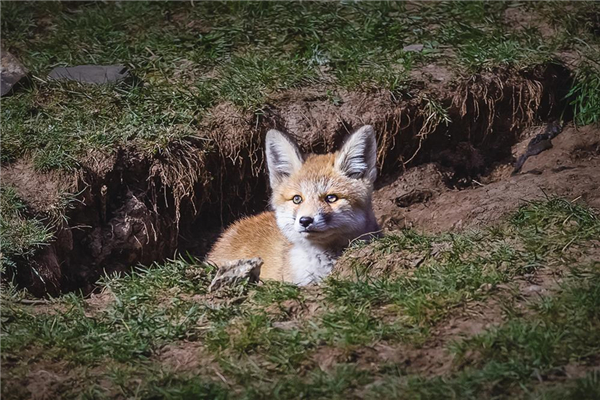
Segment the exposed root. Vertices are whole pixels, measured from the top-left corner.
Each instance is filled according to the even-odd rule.
[[[504,124],[497,120],[501,117],[505,119],[505,114],[500,111],[507,106],[511,108],[510,124],[507,128],[511,131],[521,130],[529,126],[542,116],[541,114],[549,114],[559,105],[557,99],[562,99],[553,86],[557,80],[566,78],[555,76],[552,65],[529,72],[507,71],[495,71],[493,75],[476,75],[460,84],[452,101],[452,107],[456,109],[461,119],[468,119],[472,121],[469,125],[469,139],[473,130],[477,129],[477,135],[484,140],[493,133],[497,124],[505,129]]]
[[[201,183],[201,187],[206,187],[210,181],[210,176],[206,169],[206,151],[203,147],[199,148],[194,146],[189,142],[181,141],[173,145],[168,147],[161,152],[154,161],[150,168],[148,180],[153,194],[153,203],[154,211],[158,213],[158,205],[157,196],[159,196],[158,190],[162,190],[165,204],[168,204],[167,191],[171,189],[175,207],[175,221],[178,227],[181,216],[181,202],[187,198],[194,209],[192,213],[197,214],[197,210],[195,207],[195,198],[196,194],[194,189],[197,183]]]
[[[416,136],[418,139],[418,144],[417,148],[411,157],[402,163],[405,167],[415,159],[422,147],[423,143],[431,133],[433,133],[443,122],[446,127],[452,122],[448,114],[447,110],[444,109],[442,105],[431,99],[425,96],[423,100],[423,105],[418,111],[418,113],[424,120]]]
[[[242,174],[249,171],[254,178],[262,172],[263,163],[262,152],[262,138],[265,132],[261,132],[258,118],[252,114],[242,112],[232,104],[224,103],[216,107],[204,123],[201,128],[212,142],[221,159],[233,165]]]

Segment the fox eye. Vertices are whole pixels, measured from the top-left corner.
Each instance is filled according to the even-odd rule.
[[[292,200],[294,204],[300,204],[302,201],[303,200],[301,196],[300,195],[296,195],[294,196],[293,196]]]
[[[328,203],[333,203],[337,201],[338,199],[338,197],[337,196],[333,194],[330,194],[325,197],[325,201]]]

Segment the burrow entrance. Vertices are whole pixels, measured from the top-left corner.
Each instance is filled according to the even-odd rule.
[[[128,271],[136,264],[148,264],[175,256],[179,252],[187,252],[200,257],[204,255],[223,227],[241,216],[266,210],[269,192],[262,148],[267,129],[276,128],[293,135],[305,152],[325,152],[334,150],[349,132],[365,124],[374,125],[378,136],[379,188],[389,185],[410,169],[429,163],[437,163],[445,185],[457,190],[468,188],[491,172],[499,163],[510,164],[514,162],[511,150],[525,128],[535,123],[557,120],[569,121],[572,117],[567,94],[572,84],[571,72],[561,65],[550,64],[522,71],[506,69],[469,77],[441,90],[416,83],[396,93],[378,91],[367,93],[341,92],[336,102],[315,88],[293,90],[273,97],[261,113],[243,113],[231,105],[221,104],[200,124],[198,136],[176,143],[152,157],[144,156],[134,148],[120,148],[112,154],[91,154],[82,163],[71,189],[77,196],[67,214],[68,218],[57,225],[55,240],[30,260],[23,260],[13,273],[18,283],[37,296],[52,295],[75,290],[92,291],[97,280],[105,274]],[[4,172],[4,179],[19,188],[19,179],[9,166]],[[48,176],[35,176],[30,179],[47,180]],[[427,198],[415,198],[412,202],[424,202]]]

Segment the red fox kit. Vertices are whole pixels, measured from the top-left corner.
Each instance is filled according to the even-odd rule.
[[[338,152],[332,154],[303,156],[294,142],[279,131],[271,130],[266,134],[266,152],[270,183],[272,190],[271,204],[273,211],[264,213],[238,221],[228,228],[214,246],[206,259],[220,266],[240,259],[261,258],[264,262],[260,274],[260,279],[273,279],[303,285],[318,282],[330,273],[337,258],[352,239],[376,234],[379,230],[373,211],[371,200],[376,173],[376,142],[373,128],[367,125],[352,134]]]

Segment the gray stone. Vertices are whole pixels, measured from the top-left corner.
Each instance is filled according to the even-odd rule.
[[[403,48],[403,51],[408,52],[420,52],[423,50],[424,46],[423,44],[411,44],[413,45],[408,45]]]
[[[0,81],[0,96],[4,96],[10,93],[15,85],[28,75],[28,71],[11,53],[1,50]]]
[[[115,83],[131,77],[130,73],[126,67],[122,65],[110,65],[106,66],[98,65],[80,65],[82,66],[68,67],[59,67],[55,68],[49,73],[48,78],[55,80],[65,80],[74,81],[82,83],[98,84]]]
[[[258,282],[261,268],[263,261],[261,258],[253,258],[251,259],[244,259],[228,263],[220,267],[215,277],[209,286],[208,291],[212,292],[224,287],[230,287],[235,286],[246,280],[251,283]]]

